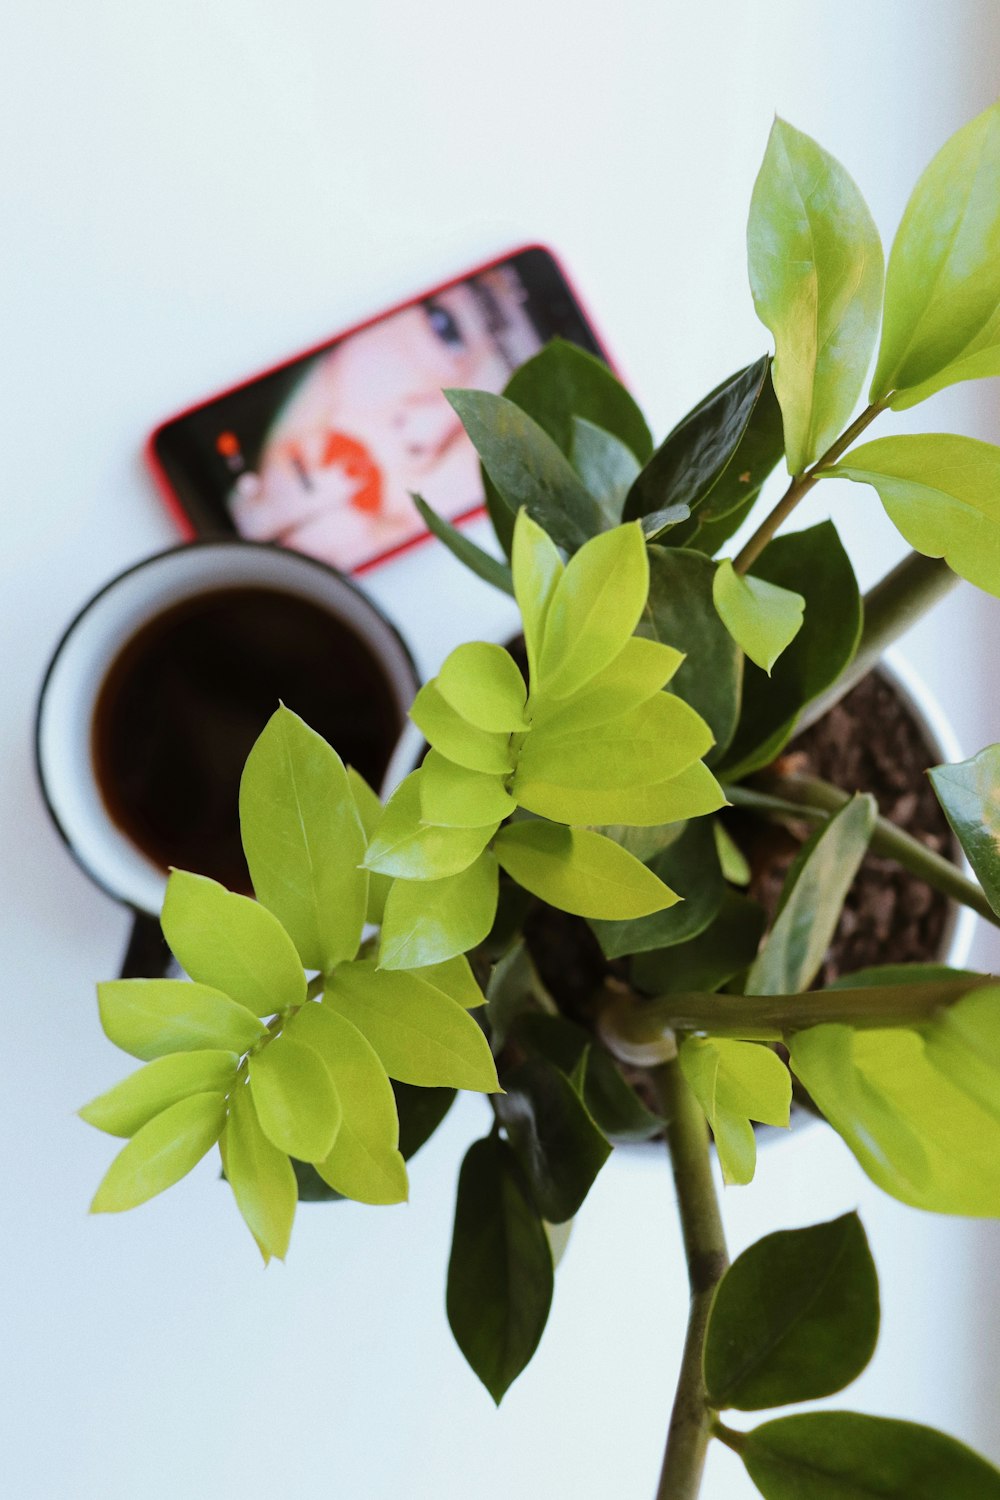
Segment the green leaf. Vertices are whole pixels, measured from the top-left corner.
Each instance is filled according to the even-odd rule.
[[[335,751],[297,716],[282,707],[273,715],[248,756],[240,786],[240,816],[243,842],[256,896],[276,916],[291,937],[305,968],[325,970],[356,953],[366,915],[368,875],[358,868],[365,855],[365,836],[344,766]]]
[[[447,1310],[450,1327],[463,1355],[497,1404],[534,1354],[547,1320],[553,1289],[552,1253],[541,1218],[529,1199],[509,1146],[495,1136],[474,1143],[465,1156],[460,1175],[447,1284]]]
[[[502,776],[472,770],[457,765],[432,748],[421,765],[419,785],[421,818],[426,822],[444,827],[462,828],[481,827],[488,823],[496,824],[515,810],[517,805],[515,799],[505,790]]]
[[[510,568],[480,547],[431,508],[421,496],[412,493],[411,497],[426,527],[475,575],[505,593],[513,595],[513,582]]]
[[[1000,745],[991,745],[970,759],[953,765],[943,765],[930,769],[929,774],[934,791],[993,910],[1000,913]]]
[[[386,970],[415,969],[442,962],[472,950],[489,935],[497,908],[498,886],[497,862],[493,853],[487,849],[471,866],[456,875],[433,881],[395,881],[387,901],[379,949],[379,965]]]
[[[527,1010],[516,1017],[511,1029],[514,1043],[529,1054],[547,1059],[574,1082],[579,1068],[583,1068],[583,1101],[603,1135],[615,1142],[646,1141],[663,1130],[663,1121],[645,1106],[635,1091],[624,1079],[609,1054],[593,1044],[593,1038],[586,1030],[562,1016]]]
[[[173,1053],[207,1049],[243,1053],[264,1035],[267,1029],[248,1009],[221,993],[200,984],[177,980],[135,980],[106,981],[97,986],[101,1024],[107,1036],[116,1046],[145,1062]]]
[[[484,642],[467,642],[455,648],[444,661],[434,682],[439,693],[465,720],[484,730],[510,734],[528,728],[524,712],[527,695],[526,684],[512,656],[500,645]]]
[[[431,984],[466,1009],[474,1009],[486,1003],[486,997],[480,988],[467,958],[463,954],[441,963],[422,967],[419,972],[419,979]]]
[[[877,335],[883,282],[883,257],[878,232],[857,186],[839,163],[809,137],[776,118],[752,196],[748,228],[748,252],[751,289],[757,314],[775,337],[774,386],[783,414],[789,473],[799,474],[832,444],[848,422],[862,388]]]
[[[508,1033],[522,1015],[543,1011],[553,1013],[556,1009],[555,1003],[543,984],[518,927],[518,935],[494,965],[487,986],[487,1014],[489,1030],[494,1050],[498,1054],[506,1044]]]
[[[897,391],[890,404],[899,410],[956,381],[1000,374],[1000,110],[993,105],[953,135],[922,174],[907,206],[890,254],[886,280],[883,334],[870,400],[875,401]]]
[[[407,1162],[436,1131],[448,1113],[456,1097],[456,1090],[448,1088],[430,1088],[414,1086],[391,1080],[399,1121],[399,1152]]]
[[[737,574],[730,559],[723,559],[717,566],[713,587],[713,599],[718,613],[729,632],[751,660],[769,675],[779,657],[801,629],[806,601],[800,593],[777,586],[757,576]]]
[[[716,990],[749,967],[755,957],[765,925],[764,910],[757,903],[727,890],[716,916],[700,933],[680,944],[637,954],[631,965],[632,983],[648,994],[695,992],[708,993]]]
[[[689,506],[678,504],[664,507],[639,518],[643,535],[648,543],[662,540],[669,545],[671,532],[685,522],[690,521],[691,513]]]
[[[591,924],[606,957],[613,958],[685,943],[705,929],[717,915],[725,896],[725,886],[711,823],[697,820],[690,823],[675,840],[649,861],[649,870],[679,896],[678,904],[639,920],[627,921],[596,921]]]
[[[342,1105],[328,1070],[314,1049],[283,1033],[259,1052],[252,1054],[249,1063],[250,1088],[259,1123],[266,1136],[278,1149],[304,1161],[320,1162],[329,1154],[341,1125]]]
[[[176,869],[169,875],[161,919],[164,935],[177,961],[193,980],[223,992],[261,1018],[304,1003],[307,983],[295,946],[277,918],[254,900],[230,892],[213,880]]]
[[[807,857],[790,871],[778,916],[748,976],[745,994],[762,995],[806,991],[817,975],[836,928],[846,894],[867,851],[878,814],[874,797],[860,794],[853,797],[822,829]]]
[[[736,732],[725,758],[726,779],[737,780],[773,760],[791,737],[802,709],[827,689],[854,658],[862,629],[862,603],[854,571],[833,524],[826,521],[802,531],[779,536],[766,547],[754,565],[754,576],[781,587],[799,590],[807,605],[801,629],[776,663],[770,676],[748,661],[745,671],[742,710]]]
[[[554,339],[516,370],[503,393],[537,422],[566,454],[571,452],[575,419],[582,418],[620,439],[640,462],[645,462],[652,450],[652,438],[642,413],[632,397],[603,361],[566,340]]]
[[[649,869],[609,839],[587,830],[566,828],[553,824],[532,821],[505,826],[495,841],[495,853],[502,868],[532,894],[558,908],[585,917],[637,918],[672,905],[679,898]]]
[[[226,1099],[221,1093],[207,1092],[181,1099],[144,1124],[115,1158],[99,1186],[90,1206],[90,1212],[119,1212],[137,1206],[175,1184],[193,1168],[218,1140],[226,1120]]]
[[[569,455],[573,467],[588,490],[598,502],[608,526],[617,526],[621,521],[625,499],[640,470],[640,463],[630,448],[613,434],[583,417],[574,416],[572,423],[572,436]]]
[[[745,887],[750,884],[752,877],[752,870],[746,857],[721,821],[716,819],[713,824],[713,833],[723,875],[726,881],[736,886]]]
[[[312,1049],[324,1062],[342,1106],[344,1116],[329,1154],[315,1164],[319,1176],[340,1194],[363,1203],[384,1205],[405,1201],[409,1192],[405,1165],[399,1150],[399,1126],[394,1092],[380,1057],[361,1031],[334,1007],[311,1003],[297,1014],[288,1028],[288,1035]]]
[[[295,1173],[287,1154],[272,1143],[261,1129],[249,1086],[242,1086],[234,1090],[230,1100],[229,1116],[221,1142],[224,1170],[240,1212],[266,1260],[273,1256],[283,1260],[287,1253],[298,1197]]]
[[[383,817],[369,846],[364,866],[378,873],[411,880],[431,880],[453,875],[465,869],[479,857],[498,825],[496,821],[479,828],[437,826],[422,822],[421,769],[411,773],[397,787],[386,805]]]
[[[701,761],[695,761],[677,776],[648,787],[628,787],[616,790],[570,789],[539,781],[523,781],[518,789],[518,796],[524,808],[557,822],[603,826],[624,825],[655,828],[713,812],[725,805],[725,794],[713,775]]]
[[[639,636],[632,636],[607,666],[597,673],[577,692],[567,699],[540,702],[534,712],[534,728],[560,734],[586,730],[630,712],[651,698],[667,684],[683,662],[683,654],[673,648]]]
[[[476,727],[463,718],[446,702],[433,682],[423,685],[409,711],[410,718],[423,733],[430,744],[448,759],[463,767],[496,775],[507,775],[513,768],[513,758],[508,734],[487,732]]]
[[[681,1070],[707,1117],[713,1133],[724,1180],[728,1184],[746,1185],[753,1179],[756,1160],[756,1144],[750,1120],[787,1128],[791,1101],[791,1080],[787,1067],[768,1046],[723,1038],[690,1036],[683,1040],[678,1051]]]
[[[695,710],[709,725],[717,744],[708,759],[711,764],[720,758],[731,738],[739,715],[744,656],[720,620],[712,596],[715,566],[698,552],[654,546],[648,548],[650,571],[649,597],[638,634],[669,644],[686,654],[685,659],[672,682],[672,690]]]
[[[467,1010],[417,973],[404,973],[375,968],[373,960],[362,960],[338,966],[326,990],[323,1002],[356,1026],[375,1051],[389,1076],[419,1086],[446,1086],[491,1094],[498,1089],[495,1067],[484,1033]]]
[[[611,1149],[570,1080],[557,1067],[538,1057],[524,1062],[503,1078],[505,1092],[497,1098],[497,1112],[510,1144],[526,1176],[534,1201],[543,1217],[551,1223],[563,1223],[576,1215]]]
[[[639,706],[612,720],[586,729],[566,733],[543,722],[528,735],[522,745],[511,791],[522,806],[529,806],[528,790],[535,783],[585,790],[620,792],[636,786],[652,786],[678,776],[708,751],[713,743],[710,727],[684,700],[671,693],[655,693]],[[604,816],[586,821],[617,821]]]
[[[878,1277],[858,1214],[849,1213],[832,1221],[807,1228],[770,1234],[741,1254],[722,1279],[712,1306],[705,1340],[704,1367],[709,1404],[717,1409],[757,1410],[828,1396],[850,1384],[867,1365],[876,1347],[879,1325]]]
[[[516,601],[521,614],[530,677],[536,684],[538,680],[538,665],[548,613],[554,591],[564,572],[564,564],[557,548],[546,532],[531,517],[526,509],[521,509],[513,528],[512,568]]]
[[[383,806],[379,796],[353,767],[347,767],[348,781],[366,840],[370,841],[382,818]],[[369,873],[366,919],[370,923],[380,925],[391,882],[389,877]]]
[[[1000,1473],[983,1459],[950,1437],[913,1423],[846,1412],[823,1411],[775,1419],[757,1428],[741,1440],[739,1450],[749,1475],[766,1500],[899,1500],[1000,1500]]]
[[[594,537],[572,558],[556,584],[546,616],[545,632],[539,657],[538,682],[533,682],[533,692],[541,699],[570,697],[619,655],[638,624],[647,599],[649,576],[645,542],[639,525],[625,525]]]
[[[675,504],[685,504],[693,515],[708,501],[739,448],[763,391],[769,384],[770,356],[765,356],[725,380],[678,424],[652,456],[630,491],[624,508],[625,519],[633,519]]]
[[[1000,598],[1000,549],[996,546],[1000,516],[1000,448],[972,438],[947,434],[913,434],[879,439],[852,449],[841,461],[823,472],[829,477],[842,478],[873,485],[896,528],[916,551],[930,557],[943,557],[956,574]]]
[[[488,477],[512,518],[523,505],[560,547],[572,552],[605,528],[605,522],[599,505],[579,479],[566,456],[542,428],[509,399],[485,391],[452,389],[444,392],[477,451]]]
[[[880,1188],[906,1203],[935,1212],[984,1217],[1000,1217],[1000,993],[1000,986],[986,985],[966,994],[918,1031],[901,1028],[855,1031],[846,1025],[825,1024],[792,1036],[789,1046],[792,1067],[823,1114],[846,1141],[867,1174]]]
[[[235,1053],[219,1049],[170,1054],[157,1058],[77,1111],[82,1119],[99,1129],[115,1136],[130,1137],[150,1120],[181,1099],[200,1093],[227,1093],[236,1077],[239,1059]]]

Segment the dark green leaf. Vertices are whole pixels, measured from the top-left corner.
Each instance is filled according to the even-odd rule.
[[[783,413],[789,473],[798,474],[830,446],[848,422],[864,381],[878,331],[883,275],[883,259],[879,235],[859,189],[841,165],[808,136],[776,118],[752,196],[747,235],[750,282],[757,314],[775,337],[774,385]]]
[[[679,504],[665,507],[649,513],[641,518],[640,523],[644,537],[649,542],[663,541],[664,545],[671,544],[671,534],[675,527],[689,520],[691,512],[689,506]]]
[[[672,681],[672,690],[693,707],[710,726],[716,743],[705,759],[714,765],[725,752],[734,732],[739,712],[744,657],[717,615],[711,595],[715,566],[700,552],[649,546],[650,582],[648,602],[638,628],[639,634],[672,646],[687,656]]]
[[[503,1047],[510,1028],[523,1013],[531,1011],[555,1011],[555,1004],[542,982],[523,940],[519,939],[499,958],[494,967],[487,986],[487,1012],[490,1032],[495,1052]]]
[[[650,861],[649,868],[682,899],[676,905],[648,916],[629,921],[592,921],[591,925],[606,956],[610,958],[664,948],[685,942],[703,931],[719,912],[726,892],[711,824],[708,819],[696,819],[690,823],[679,838]]]
[[[624,519],[633,519],[675,504],[686,504],[694,515],[707,500],[739,448],[755,408],[769,379],[770,356],[766,356],[727,379],[680,422],[661,444],[634,483],[625,503]]]
[[[576,1215],[611,1149],[572,1083],[560,1069],[540,1058],[533,1058],[502,1077],[504,1092],[496,1098],[496,1111],[529,1184],[535,1203],[544,1219],[552,1223],[562,1223]]]
[[[663,1121],[649,1110],[622,1076],[613,1060],[583,1028],[564,1017],[535,1011],[527,1011],[518,1017],[513,1027],[514,1042],[528,1053],[546,1058],[570,1077],[585,1059],[583,1098],[588,1110],[604,1135],[615,1142],[645,1141],[663,1130]]]
[[[620,524],[625,498],[640,469],[640,464],[630,448],[617,437],[584,418],[578,416],[573,418],[573,433],[569,456],[574,468],[589,491],[599,503],[609,526]]]
[[[498,1405],[509,1386],[529,1363],[545,1328],[553,1291],[552,1253],[542,1220],[529,1199],[510,1147],[495,1135],[475,1143],[467,1153],[460,1174],[447,1287],[447,1309],[450,1326],[463,1355]]]
[[[503,394],[532,417],[567,455],[571,452],[575,418],[581,418],[622,440],[640,462],[645,462],[654,446],[645,419],[632,397],[603,362],[577,346],[555,338],[513,374]]]
[[[727,890],[717,916],[699,935],[679,945],[640,954],[633,960],[631,970],[632,982],[648,994],[679,992],[712,992],[749,967],[755,956],[765,927],[765,913],[757,903]]]
[[[808,857],[788,874],[780,912],[747,978],[746,994],[763,995],[805,991],[816,977],[834,933],[847,892],[867,850],[877,817],[877,806],[872,796],[858,794],[824,825]]]
[[[845,1412],[819,1412],[785,1417],[763,1424],[741,1440],[739,1451],[750,1476],[766,1500],[882,1500],[1000,1500],[1000,1473],[982,1458],[950,1437],[913,1423]]]
[[[510,568],[477,545],[449,522],[439,515],[417,494],[410,496],[426,526],[452,552],[454,556],[479,578],[513,597],[513,582]]]
[[[770,1234],[740,1255],[721,1281],[709,1317],[703,1367],[711,1406],[755,1410],[824,1397],[842,1389],[862,1372],[874,1352],[879,1326],[878,1281],[866,1237],[858,1216],[851,1212],[835,1220],[807,1228]]]
[[[790,739],[800,712],[841,674],[856,652],[862,625],[862,603],[853,569],[832,522],[826,521],[803,531],[781,536],[768,545],[753,566],[753,574],[767,581],[800,592],[807,602],[802,628],[776,664],[770,677],[751,663],[746,664],[742,708],[739,723],[725,758],[726,775],[736,780],[770,762]]]
[[[573,553],[585,542],[607,528],[599,503],[588,492],[567,458],[542,428],[508,399],[480,390],[452,390],[444,392],[467,432],[494,487],[510,514],[512,535],[513,519],[523,506],[559,546]]]

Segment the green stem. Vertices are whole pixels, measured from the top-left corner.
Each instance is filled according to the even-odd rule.
[[[711,1434],[737,1454],[742,1454],[746,1444],[746,1435],[727,1426],[717,1418],[712,1422]]]
[[[958,577],[943,560],[925,557],[912,551],[864,597],[863,628],[857,652],[847,668],[828,690],[804,709],[796,727],[798,733],[819,720],[857,684],[876,665],[887,649],[958,583]]]
[[[656,1500],[696,1500],[701,1484],[705,1457],[714,1415],[708,1405],[703,1373],[703,1353],[708,1317],[715,1291],[729,1263],[710,1158],[708,1129],[705,1117],[674,1059],[658,1071],[662,1101],[687,1263],[690,1292],[689,1320]]]
[[[1000,917],[993,910],[978,883],[968,878],[955,864],[929,848],[884,817],[878,817],[870,846],[874,854],[894,860],[936,890],[971,909],[995,926],[1000,926]],[[770,774],[758,778],[757,786],[728,786],[723,789],[732,805],[775,818],[796,817],[815,822],[825,821],[850,801],[850,794],[818,778]]]
[[[889,397],[868,406],[859,416],[814,464],[792,479],[785,493],[748,541],[734,560],[733,566],[737,573],[746,573],[783,523],[802,499],[814,486],[822,476],[821,471],[833,464],[886,407]]]

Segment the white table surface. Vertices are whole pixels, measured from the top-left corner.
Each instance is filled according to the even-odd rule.
[[[11,1500],[296,1500],[535,1496],[652,1496],[682,1334],[686,1288],[668,1174],[655,1152],[618,1154],[602,1175],[575,1229],[540,1354],[497,1413],[452,1346],[442,1306],[456,1166],[485,1119],[479,1101],[465,1100],[415,1163],[409,1207],[305,1206],[287,1263],[265,1271],[209,1161],[180,1187],[132,1214],[89,1220],[85,1208],[113,1148],[72,1111],[127,1070],[98,1030],[92,983],[116,970],[127,920],[72,864],[48,823],[33,779],[29,734],[44,660],[71,612],[114,572],[174,539],[137,454],[145,430],[170,410],[407,293],[527,238],[559,248],[660,433],[716,380],[766,347],[746,293],[742,236],[749,194],[774,109],[816,136],[854,171],[888,239],[916,174],[939,142],[996,94],[997,13],[987,0],[666,5],[656,0],[505,3],[279,0],[15,0],[0,23],[3,235],[0,282],[5,542],[2,552],[3,1045],[0,1051],[3,1259],[0,1296],[0,1489]],[[752,1190],[726,1192],[725,1214],[734,1250],[766,1232],[861,1207],[883,1278],[884,1339],[871,1368],[841,1404],[936,1423],[999,1457],[997,1229],[916,1214],[876,1194],[832,1133],[815,1128],[767,1149]],[[996,666],[1000,605],[962,588],[906,644],[971,751],[1000,737]],[[501,629],[505,604],[428,548],[374,577],[372,590],[409,633],[428,672],[455,638]],[[867,586],[902,550],[869,492],[832,486],[840,526]],[[941,396],[909,419],[996,438],[995,389]],[[730,1453],[712,1454],[705,1500],[741,1500],[753,1490]],[[980,967],[998,967],[998,942],[980,933],[973,954]]]

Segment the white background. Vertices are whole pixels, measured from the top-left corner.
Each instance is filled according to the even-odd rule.
[[[619,1155],[605,1170],[575,1229],[540,1354],[497,1413],[452,1346],[442,1307],[456,1166],[485,1116],[468,1100],[414,1165],[412,1203],[392,1211],[323,1205],[301,1211],[288,1264],[265,1271],[210,1162],[173,1192],[130,1215],[89,1220],[85,1208],[113,1147],[72,1112],[126,1069],[98,1031],[92,982],[116,971],[127,919],[76,870],[48,824],[33,782],[29,736],[37,682],[65,619],[114,572],[174,539],[137,455],[144,432],[171,409],[487,255],[536,237],[560,250],[660,434],[717,380],[766,347],[746,293],[742,231],[752,183],[775,109],[846,161],[889,240],[914,177],[944,137],[996,94],[996,9],[985,0],[829,0],[577,3],[366,0],[11,0],[0,36],[3,490],[2,629],[4,1023],[0,1048],[0,1468],[9,1500],[232,1500],[424,1497],[652,1496],[680,1346],[687,1295],[667,1170],[654,1154]],[[874,1365],[842,1404],[937,1423],[997,1457],[997,1231],[920,1215],[878,1197],[836,1139],[816,1128],[765,1150],[753,1189],[726,1193],[725,1212],[735,1251],[773,1226],[806,1224],[860,1205],[883,1276],[885,1335]],[[963,588],[907,643],[971,751],[1000,736],[996,665],[1000,606]],[[499,605],[430,548],[377,577],[377,594],[410,633],[428,671],[455,633],[492,630]],[[865,585],[902,550],[868,490],[830,485],[806,520],[832,501]],[[908,420],[996,438],[995,390],[938,397]],[[729,1453],[710,1457],[709,1500],[742,1500],[752,1489]],[[977,963],[997,967],[998,943],[979,937]]]

